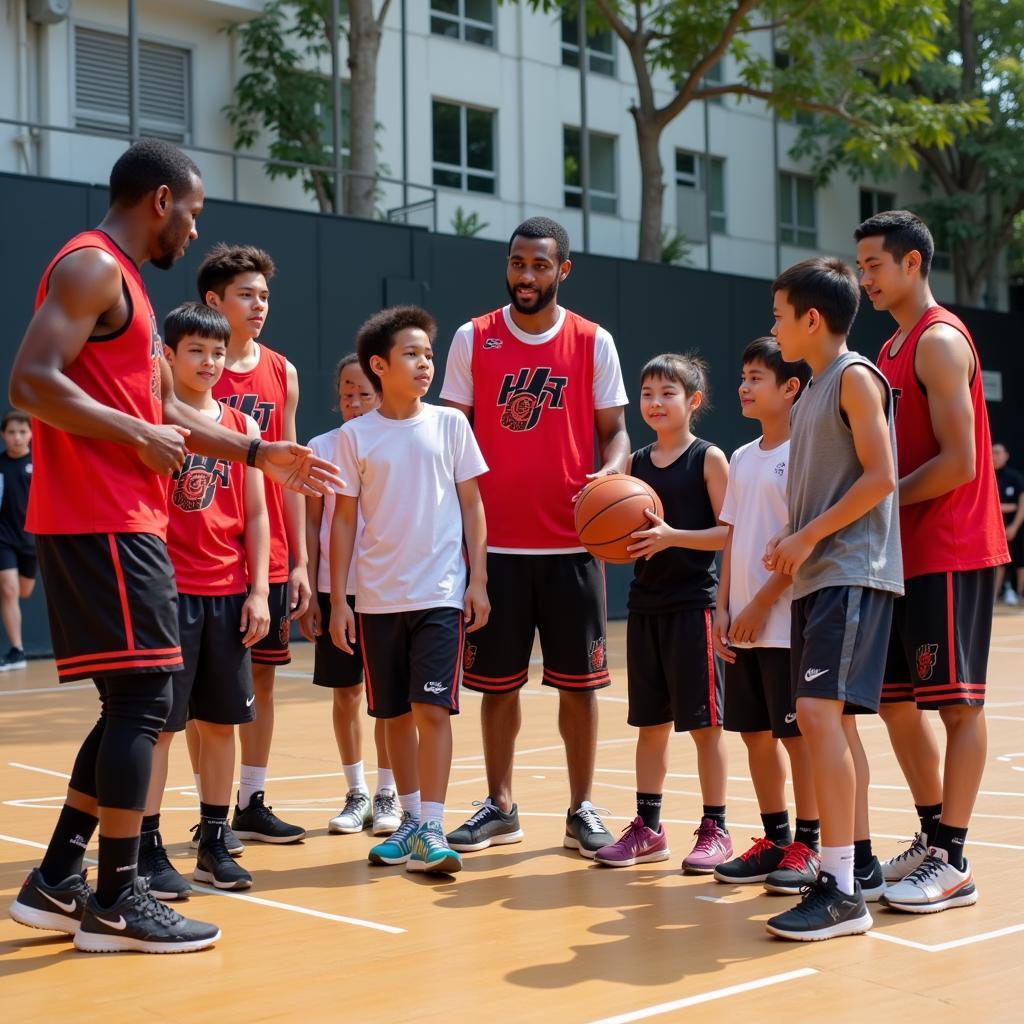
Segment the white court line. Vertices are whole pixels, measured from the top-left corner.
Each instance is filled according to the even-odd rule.
[[[867,933],[869,937],[918,950],[927,953],[937,953],[964,946],[982,942],[1024,931],[1024,924],[1019,924],[990,932],[932,945],[917,942],[893,935],[877,931],[871,931]]]
[[[8,766],[65,779],[70,779],[70,774],[52,770],[17,762],[9,762]]]
[[[0,690],[0,696],[24,694],[47,693],[53,693],[59,691],[64,691],[86,689],[93,689],[95,684],[89,683],[81,684],[63,684],[55,686],[41,687],[36,687],[12,690]]]
[[[731,996],[768,987],[817,974],[818,970],[811,968],[802,968],[796,970],[718,989],[697,995],[659,1004],[639,1010],[629,1012],[591,1022],[591,1024],[624,1024],[714,1001]]]

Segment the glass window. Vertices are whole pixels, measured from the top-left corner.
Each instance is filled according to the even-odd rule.
[[[712,233],[721,234],[726,233],[725,159],[677,149],[675,159],[675,171],[677,214],[677,230],[691,242],[705,242],[709,226]]]
[[[494,194],[496,190],[494,112],[453,103],[435,100],[432,105],[433,141],[433,181],[435,185],[470,191]]]
[[[343,167],[348,167],[350,152],[350,124],[351,88],[349,82],[341,82],[341,143],[342,163]],[[331,102],[323,104],[317,104],[316,111],[320,120],[321,130],[321,141],[324,152],[324,158],[323,162],[329,165],[333,157],[333,112]]]
[[[782,243],[813,249],[817,247],[816,201],[816,192],[813,179],[785,172],[779,174],[779,238]]]
[[[860,189],[860,221],[866,220],[878,213],[895,209],[896,203],[896,198],[894,193],[864,188]]]
[[[495,11],[494,0],[431,0],[431,33],[491,47],[495,46]]]
[[[588,71],[615,77],[616,72],[615,57],[615,36],[609,28],[588,32],[587,41]],[[562,65],[579,67],[578,40],[578,16],[574,13],[564,12],[562,16]]]
[[[591,210],[595,212],[617,214],[616,137],[589,132],[590,184],[589,194]],[[580,128],[565,126],[563,130],[564,164],[564,204],[570,208],[581,208],[582,202],[580,159]]]

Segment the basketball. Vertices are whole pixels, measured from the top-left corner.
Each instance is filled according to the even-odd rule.
[[[631,534],[651,525],[644,511],[650,508],[659,518],[663,516],[662,503],[653,489],[638,478],[623,474],[603,475],[592,481],[582,490],[575,504],[575,527],[581,543],[592,554],[605,561],[618,564],[628,563],[634,560],[625,548],[635,541]]]

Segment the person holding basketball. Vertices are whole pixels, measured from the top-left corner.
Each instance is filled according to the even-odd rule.
[[[470,417],[490,472],[480,481],[488,525],[488,580],[493,609],[487,625],[466,639],[464,685],[483,694],[481,716],[488,795],[478,811],[448,837],[453,849],[464,852],[520,841],[523,835],[511,789],[515,743],[521,722],[519,690],[526,682],[535,631],[539,630],[544,662],[543,683],[559,690],[559,725],[566,751],[570,794],[563,844],[589,857],[613,840],[590,801],[598,726],[597,690],[608,685],[605,590],[601,563],[581,547],[573,523],[573,499],[592,471],[595,434],[603,471],[623,471],[630,449],[623,411],[627,400],[614,343],[608,331],[557,305],[558,288],[571,272],[568,234],[556,221],[539,217],[521,223],[511,235],[505,279],[512,303],[470,321],[457,330],[450,349],[441,398]]]

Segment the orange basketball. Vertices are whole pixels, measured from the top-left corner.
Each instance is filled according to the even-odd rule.
[[[656,492],[640,479],[624,474],[602,475],[590,482],[579,495],[575,505],[575,527],[581,543],[590,553],[607,562],[621,564],[634,561],[625,548],[636,541],[630,535],[651,525],[644,511],[648,509],[663,518],[663,506]]]

